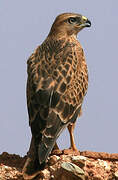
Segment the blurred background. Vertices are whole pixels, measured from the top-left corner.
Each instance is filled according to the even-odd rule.
[[[18,1],[14,0],[6,1],[8,0],[1,0],[0,5],[0,154],[4,151],[11,153],[15,153],[24,156],[27,152],[30,144],[31,134],[28,122],[28,118],[26,102],[26,90],[27,68],[26,61],[36,47],[42,43],[48,34],[55,17],[60,13],[69,12],[79,13],[87,17],[91,20],[92,24],[91,28],[86,28],[78,34],[78,39],[83,47],[84,49],[89,71],[89,85],[88,92],[84,101],[83,108],[83,116],[77,120],[75,131],[75,138],[77,147],[81,151],[87,150],[114,153],[118,152],[117,134],[118,134],[118,76],[118,1],[104,0],[95,1],[95,0],[88,1],[72,0],[73,1],[63,0],[57,1],[53,0],[49,1],[43,0],[44,1],[34,0],[22,0]],[[69,136],[67,130],[65,130],[58,140],[58,145],[63,149],[69,147]]]

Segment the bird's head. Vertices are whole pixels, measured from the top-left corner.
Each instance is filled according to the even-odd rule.
[[[86,17],[79,14],[71,13],[66,13],[62,14],[59,14],[61,15],[57,16],[52,26],[50,33],[50,35],[59,35],[57,34],[64,35],[74,35],[76,36],[78,32],[80,32],[83,28],[88,27],[92,26],[91,25],[91,23]]]

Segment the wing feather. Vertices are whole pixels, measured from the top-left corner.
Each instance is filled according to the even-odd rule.
[[[75,47],[76,44],[66,42],[65,45],[63,39],[62,42],[60,40],[56,45],[56,42],[46,42],[36,49],[36,50],[31,56],[28,61],[28,70],[27,93],[27,101],[29,117],[29,123],[31,127],[32,134],[35,140],[35,145],[37,148],[38,156],[40,164],[44,162],[48,156],[54,145],[56,140],[64,128],[71,122],[75,122],[76,119],[81,110],[81,106],[83,99],[84,94],[82,85],[83,86],[82,82],[84,78],[84,73],[82,74],[79,64],[83,57],[82,52],[80,46],[79,49],[78,54],[76,54],[77,49]]]

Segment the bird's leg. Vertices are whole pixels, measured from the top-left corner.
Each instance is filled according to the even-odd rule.
[[[73,132],[75,127],[75,123],[70,124],[68,125],[68,129],[70,136],[70,145],[71,143],[70,149],[74,151],[78,151],[78,149],[76,147],[75,143],[74,136]]]
[[[80,155],[80,153],[76,147],[74,139],[74,134],[73,133],[75,125],[75,123],[71,123],[73,124],[69,124],[68,127],[67,126],[70,136],[70,148],[68,149],[64,149],[63,152],[65,154],[71,154],[76,155]]]
[[[67,126],[70,136],[70,148],[69,149],[65,149],[63,152],[65,153],[63,154],[71,154],[76,155],[80,155],[80,153],[76,147],[74,139],[74,134],[73,133],[75,125],[75,123],[71,123],[73,124],[69,124],[68,127]]]
[[[58,150],[59,148],[56,142],[53,148],[53,150]]]

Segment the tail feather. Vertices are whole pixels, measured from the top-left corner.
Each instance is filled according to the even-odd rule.
[[[59,117],[57,115],[57,119],[56,117],[55,121],[53,121],[54,123],[51,128],[49,128],[47,127],[44,131],[42,136],[42,140],[39,144],[38,149],[38,154],[39,162],[40,164],[44,163],[49,155],[49,154],[52,150],[55,144],[57,139],[61,133],[65,128],[68,125],[66,124],[65,124],[61,121]]]
[[[54,146],[57,139],[63,130],[67,127],[70,122],[73,123],[74,123],[77,118],[78,114],[80,113],[81,107],[79,107],[72,118],[68,122],[64,124],[61,120],[58,115],[54,115],[56,114],[52,111],[52,112],[49,116],[47,122],[48,120],[47,129],[46,127],[43,133],[42,141],[40,143],[38,147],[38,154],[39,162],[40,164],[44,163],[49,155],[49,154],[52,150]]]
[[[37,158],[39,162],[39,165],[43,164],[46,160],[49,155],[49,154],[53,148],[57,139],[61,133],[67,126],[71,121],[73,124],[77,117],[79,112],[80,112],[80,108],[78,108],[78,109],[72,118],[67,122],[66,123],[62,122],[59,116],[53,110],[48,112],[50,113],[48,115],[46,118],[47,119],[43,119],[44,116],[42,117],[39,111],[36,116],[34,121],[32,122],[31,127],[32,133],[34,138],[34,142],[36,151],[35,155]]]
[[[51,151],[54,145],[54,142],[49,145],[51,146],[46,147],[46,146],[43,142],[39,145],[38,152],[38,156],[40,165],[44,162],[45,162],[49,155],[49,154]]]

